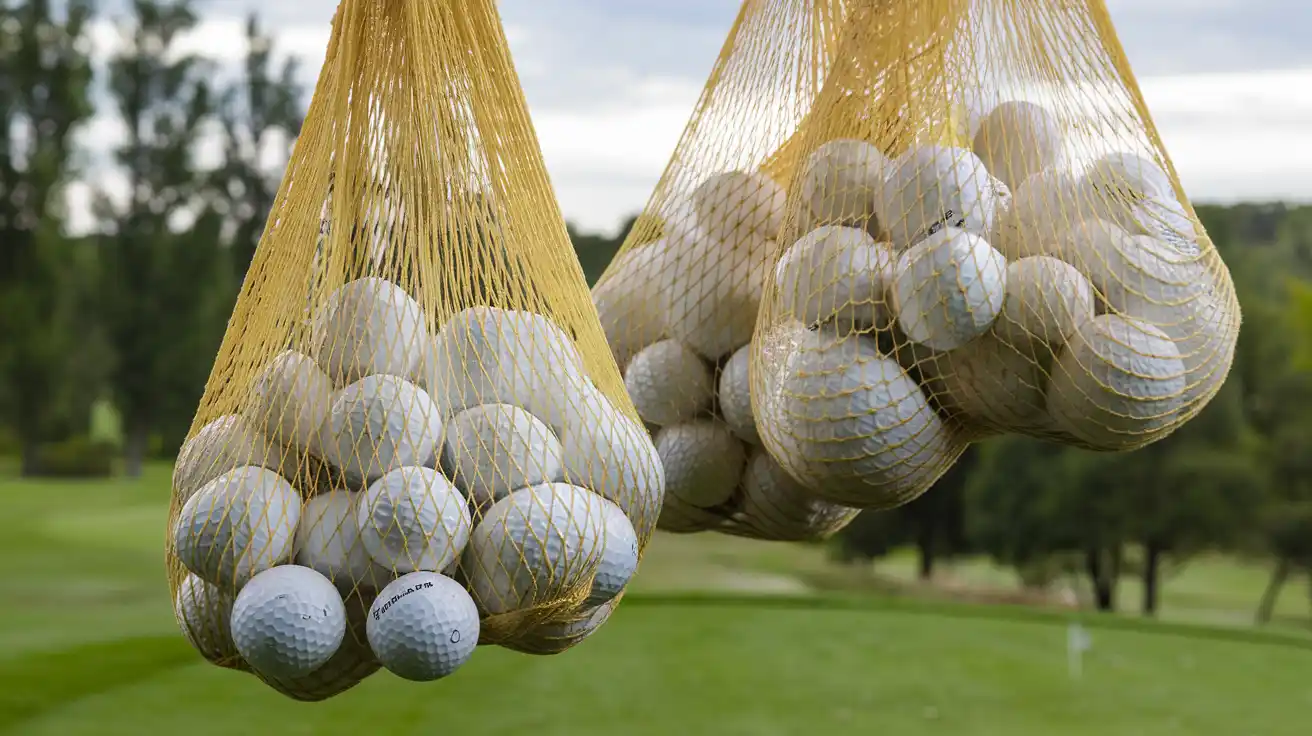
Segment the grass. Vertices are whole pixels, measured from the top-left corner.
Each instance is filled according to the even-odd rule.
[[[439,684],[413,684],[382,673],[344,695],[316,706],[291,702],[246,676],[201,663],[176,632],[165,590],[162,557],[168,467],[151,467],[143,480],[90,484],[0,481],[0,596],[0,733],[70,736],[148,733],[156,728],[206,734],[478,733],[483,734],[830,734],[857,733],[1083,734],[1302,734],[1304,712],[1312,703],[1312,641],[1231,628],[1213,629],[1086,615],[1094,640],[1079,681],[1066,676],[1065,614],[860,595],[814,597],[804,583],[829,568],[818,550],[703,535],[657,539],[629,598],[599,634],[563,656],[537,658],[486,647],[454,678]],[[1207,620],[1194,610],[1250,615],[1266,571],[1208,560],[1171,579],[1164,598],[1176,620]],[[953,567],[957,578],[1008,584],[1006,573],[972,561]],[[876,569],[890,580],[908,576],[908,561],[896,556]],[[1293,590],[1281,604],[1293,616],[1307,597]],[[759,598],[723,598],[751,589]]]

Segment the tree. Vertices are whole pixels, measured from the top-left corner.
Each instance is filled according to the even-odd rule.
[[[965,489],[968,530],[973,544],[997,562],[1014,567],[1028,584],[1045,585],[1053,573],[1068,566],[1070,560],[1080,558],[1099,610],[1110,611],[1116,609],[1116,584],[1121,572],[1127,527],[1117,470],[1113,464],[1100,462],[1097,454],[1080,451],[1054,443],[1017,436],[1006,436],[982,442],[979,466]]]
[[[259,26],[253,13],[247,20],[246,33],[247,51],[242,75],[238,81],[224,90],[217,106],[224,139],[224,162],[218,174],[225,195],[222,204],[233,225],[232,263],[239,280],[246,271],[264,230],[290,150],[290,144],[299,134],[304,118],[302,102],[304,91],[296,80],[297,66],[295,59],[285,59],[275,74],[273,67],[274,42]],[[276,161],[267,160],[270,149],[277,149]]]
[[[64,3],[62,17],[54,12],[49,1],[35,0],[23,3],[0,2],[0,123],[5,129],[5,144],[0,148],[0,296],[0,382],[7,388],[0,397],[0,411],[18,433],[21,444],[23,475],[39,474],[40,444],[60,429],[54,425],[63,420],[65,431],[72,423],[66,411],[77,411],[58,393],[68,385],[69,354],[77,347],[73,319],[77,310],[76,275],[67,263],[70,247],[61,226],[63,184],[71,170],[72,132],[92,112],[88,94],[92,74],[87,48],[91,3],[81,0]]]
[[[949,558],[966,551],[967,545],[964,512],[964,489],[979,463],[979,444],[973,444],[967,448],[958,460],[926,493],[896,510],[909,530],[918,551],[920,580],[928,580],[932,578],[936,562],[941,559]]]
[[[637,217],[632,217],[627,220],[617,236],[610,238],[594,233],[584,233],[578,230],[571,224],[567,222],[567,231],[589,286],[594,285],[614,258]]]
[[[127,179],[125,201],[117,202],[103,191],[97,201],[106,226],[103,296],[110,337],[117,355],[111,383],[126,427],[126,472],[138,475],[151,433],[163,425],[178,424],[195,406],[182,413],[178,384],[188,382],[211,359],[222,335],[222,323],[212,324],[212,300],[230,298],[230,268],[215,269],[224,258],[216,229],[202,226],[208,221],[200,214],[205,177],[194,169],[192,151],[202,123],[212,111],[203,59],[176,53],[175,41],[195,24],[196,17],[187,1],[133,0],[133,21],[118,24],[123,47],[109,62],[110,89],[127,132],[127,141],[117,150],[117,159]]]

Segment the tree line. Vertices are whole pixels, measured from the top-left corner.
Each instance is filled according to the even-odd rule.
[[[216,74],[217,60],[181,52],[180,40],[199,23],[195,8],[186,1],[134,0],[115,24],[117,44],[104,64],[93,63],[89,39],[96,5],[89,0],[0,0],[0,121],[7,133],[0,154],[0,454],[13,455],[22,475],[66,474],[114,463],[135,476],[148,458],[169,458],[185,437],[246,268],[258,243],[282,173],[267,151],[278,149],[284,164],[309,100],[293,61],[284,61],[254,15],[247,22],[243,63],[232,79]],[[1312,374],[1312,207],[1249,204],[1197,207],[1235,280],[1245,318],[1231,376],[1205,411],[1171,437],[1134,453],[1106,455],[1013,437],[979,443],[924,497],[892,512],[864,513],[832,542],[835,554],[847,560],[873,560],[900,546],[915,546],[926,578],[945,558],[982,554],[1013,568],[1027,584],[1040,585],[1073,573],[1086,581],[1101,609],[1118,609],[1116,580],[1131,573],[1143,579],[1142,611],[1155,612],[1162,578],[1197,554],[1220,551],[1274,560],[1272,581],[1258,617],[1269,616],[1275,593],[1289,577],[1312,569]],[[76,135],[96,114],[113,119],[121,133],[111,152],[118,180],[97,184],[87,175],[107,162],[90,161]],[[590,283],[602,273],[635,220],[629,218],[614,237],[568,230]],[[92,234],[70,235],[63,201],[70,187],[91,181]],[[98,403],[111,403],[122,422],[121,439],[105,443],[88,436],[87,418]],[[219,141],[218,162],[201,167],[194,152],[202,138]]]
[[[122,417],[125,470],[136,475],[147,456],[175,449],[188,428],[243,275],[258,242],[282,172],[261,159],[261,152],[284,140],[286,150],[299,131],[306,100],[293,60],[276,63],[273,40],[252,16],[246,26],[244,62],[234,79],[222,79],[217,60],[184,51],[180,43],[199,21],[192,3],[134,0],[123,17],[95,18],[96,4],[88,0],[5,2],[0,4],[0,117],[7,134],[0,158],[0,415],[24,475],[59,472],[67,458],[51,449],[82,432],[92,402],[107,398]],[[108,162],[91,160],[93,152],[77,145],[77,132],[99,114],[118,131]],[[91,235],[70,236],[63,196],[74,186],[90,184]],[[99,65],[92,58],[91,29],[96,20],[112,22],[116,44]],[[196,149],[205,135],[219,144],[219,162],[198,167]],[[110,184],[86,175],[109,165],[119,174]]]

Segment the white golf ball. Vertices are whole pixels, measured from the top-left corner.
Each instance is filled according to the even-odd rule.
[[[558,433],[565,422],[579,386],[585,382],[582,358],[570,337],[549,318],[535,313],[480,306],[463,310],[449,320],[436,337],[426,372],[428,389],[440,410],[443,421],[458,412],[482,404],[503,403],[521,408],[538,418]]]
[[[478,643],[480,626],[478,610],[466,590],[455,580],[433,572],[419,571],[402,576],[383,589],[371,607],[367,624],[368,641],[374,653],[385,668],[399,677],[413,681],[433,681],[450,675],[471,658]]]
[[[787,192],[778,184],[764,174],[729,171],[711,176],[694,190],[691,197],[699,226],[712,238],[733,247],[741,240],[774,237],[782,224]]]
[[[805,235],[786,252],[775,267],[776,302],[786,314],[808,325],[815,325],[835,319],[842,319],[866,327],[886,325],[886,289],[892,280],[896,258],[887,246],[878,243],[862,229],[837,226],[821,226]]]
[[[1042,255],[1059,258],[1075,265],[1066,252],[1064,245],[1069,231],[1083,221],[1093,216],[1092,201],[1081,191],[1081,180],[1066,168],[1052,167],[1033,174],[1015,189],[1008,207],[999,213],[989,237],[989,242],[1010,260]]]
[[[192,572],[183,578],[174,599],[174,609],[175,617],[187,641],[209,662],[223,666],[235,666],[242,659],[232,639],[230,622],[234,598],[216,586],[206,582]]]
[[[1062,153],[1063,137],[1057,118],[1042,106],[1027,101],[1007,101],[1000,104],[983,117],[974,135],[973,149],[991,174],[1013,189],[1019,186],[1030,176],[1057,163]]]
[[[1051,355],[1050,348],[1026,342],[1010,344],[990,332],[965,345],[937,356],[922,366],[923,381],[943,407],[964,415],[978,425],[1004,432],[1038,429],[1045,425],[1047,377],[1043,357]]]
[[[603,546],[603,551],[586,605],[600,605],[618,596],[636,572],[639,554],[638,540],[634,528],[622,510],[612,502],[603,499],[602,503],[605,520]]]
[[[851,508],[886,508],[900,505],[922,494],[960,454],[961,449],[914,381],[895,360],[881,356],[872,337],[852,336],[836,340],[820,336],[813,344],[803,344],[785,360],[775,398],[765,404],[770,411],[760,422],[767,448],[786,470],[819,497]]]
[[[1149,235],[1162,239],[1186,257],[1196,257],[1200,251],[1193,222],[1183,204],[1179,201],[1169,176],[1163,168],[1147,157],[1127,152],[1116,152],[1105,155],[1092,163],[1080,181],[1080,191],[1089,202],[1094,216],[1112,223],[1134,235]]]
[[[442,465],[452,472],[454,482],[478,508],[507,496],[513,490],[540,483],[560,480],[563,472],[561,444],[552,429],[525,410],[506,404],[484,404],[459,412],[447,423],[443,446]]]
[[[342,389],[335,397],[330,413],[327,433],[328,459],[354,482],[375,480],[390,471],[403,466],[421,464],[431,458],[442,431],[442,417],[427,392],[405,379],[391,375],[371,375]]]
[[[618,366],[623,370],[640,350],[662,339],[667,332],[665,312],[661,306],[661,293],[671,287],[677,273],[675,258],[670,256],[669,237],[617,254],[616,260],[593,288],[592,295],[606,338]]]
[[[447,570],[459,557],[469,539],[472,523],[466,500],[446,478],[435,470],[424,467],[406,466],[389,472],[373,483],[360,497],[357,510],[360,538],[367,553],[376,564],[400,573]]]
[[[701,420],[662,428],[655,438],[655,444],[665,470],[666,493],[686,504],[700,508],[708,508],[720,505],[732,497],[740,481],[746,457],[745,447],[721,421]]]
[[[301,498],[279,474],[260,467],[246,466],[229,471],[210,482],[188,500],[181,510],[174,531],[175,552],[180,562],[200,578],[225,590],[239,588],[254,575],[287,559],[292,552],[294,536],[301,512]]]
[[[367,552],[361,537],[357,513],[360,493],[337,489],[314,496],[304,504],[295,536],[294,561],[299,565],[311,568],[329,578],[345,596],[358,587],[376,591],[394,579],[391,568],[376,564]]]
[[[1185,367],[1177,346],[1160,330],[1144,321],[1106,313],[1083,323],[1059,355],[1053,370],[1047,397],[1049,413],[1057,426],[1095,449],[1107,451],[1134,449],[1161,438],[1172,425],[1180,408],[1185,405],[1187,384]]]
[[[750,456],[742,478],[743,500],[740,521],[750,528],[758,538],[776,541],[810,541],[820,539],[841,528],[857,515],[858,510],[831,503],[816,496],[792,477],[762,448],[756,448]]]
[[[232,635],[238,650],[254,670],[272,677],[296,677],[310,674],[327,662],[341,645],[346,629],[346,613],[341,596],[329,580],[314,570],[296,565],[283,565],[259,573],[237,594],[232,613]]]
[[[1074,332],[1078,325],[1094,315],[1094,292],[1089,280],[1075,267],[1063,261],[1047,256],[1033,256],[1013,261],[1007,266],[1006,295],[1001,313],[992,329],[1004,342],[1019,346],[1034,341],[1057,345],[1064,343]]]
[[[669,254],[678,272],[675,280],[660,295],[668,336],[678,340],[711,361],[717,361],[751,340],[766,281],[775,255],[774,241],[758,236],[745,237],[733,244],[716,240],[700,229],[668,241]]]
[[[220,417],[205,425],[181,447],[175,464],[172,481],[175,494],[179,501],[184,503],[206,484],[218,477],[239,467],[275,465],[276,455],[265,436],[242,416],[234,414]]]
[[[1181,252],[1169,242],[1156,237],[1129,234],[1118,226],[1101,220],[1093,220],[1083,224],[1072,233],[1071,243],[1086,274],[1111,308],[1121,315],[1143,321],[1159,329],[1175,342],[1187,372],[1186,405],[1212,393],[1224,380],[1233,356],[1238,315],[1232,314],[1228,299],[1223,299],[1214,265],[1207,260]]]
[[[839,139],[827,142],[816,148],[806,161],[801,186],[801,197],[808,207],[813,221],[820,224],[856,226],[877,234],[881,228],[876,216],[876,207],[891,164],[877,147],[863,141],[851,139]]]
[[[547,655],[558,654],[577,645],[601,628],[609,618],[616,607],[617,601],[612,600],[602,604],[582,609],[576,616],[565,622],[548,622],[537,627],[509,642],[502,644],[505,648],[526,654]]]
[[[473,597],[483,611],[495,615],[551,602],[569,593],[595,572],[602,558],[605,523],[603,499],[586,489],[564,483],[546,483],[518,490],[491,506],[471,536],[461,564]]]
[[[635,355],[624,373],[626,389],[640,417],[646,422],[660,427],[692,419],[709,410],[714,394],[714,377],[711,369],[699,355],[676,340],[661,340],[645,348]]]
[[[314,319],[312,340],[318,362],[328,376],[339,385],[356,382],[367,376],[381,374],[409,378],[413,376],[425,346],[426,334],[421,307],[404,289],[378,277],[367,277],[347,283],[331,295]]]
[[[377,672],[381,666],[368,644],[366,630],[369,604],[361,599],[357,593],[344,597],[346,624],[344,636],[337,650],[323,665],[306,675],[294,677],[275,677],[265,674],[265,681],[276,690],[294,699],[304,702],[319,702],[333,697],[354,687]],[[374,598],[375,592],[369,592],[370,601]]]
[[[281,444],[318,455],[322,454],[321,435],[328,416],[333,396],[333,383],[311,358],[295,351],[285,351],[273,359],[257,376],[252,384],[248,401],[248,412],[254,426],[262,428],[268,438]]]
[[[978,235],[954,228],[946,228],[903,253],[899,259],[892,289],[898,324],[910,340],[936,350],[949,350],[970,341],[988,330],[1002,310],[1006,294],[1007,260]]]
[[[718,405],[725,423],[733,434],[741,441],[754,445],[760,445],[761,441],[752,407],[750,392],[750,376],[749,372],[752,348],[750,344],[735,352],[722,368],[718,386]]]
[[[879,218],[891,234],[893,248],[902,251],[946,228],[957,228],[982,236],[990,232],[996,212],[997,187],[982,161],[968,149],[935,145],[913,147],[893,162],[893,168],[880,200]]]
[[[561,435],[565,481],[589,489],[620,506],[637,530],[640,539],[648,539],[655,526],[664,496],[665,478],[659,455],[648,432],[619,411],[598,389],[588,386],[574,410],[574,416]]]

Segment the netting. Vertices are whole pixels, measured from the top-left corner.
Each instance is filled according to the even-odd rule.
[[[493,0],[344,0],[338,8],[325,61],[308,113],[174,474],[166,555],[177,620],[198,652],[215,665],[249,672],[293,699],[321,700],[348,689],[383,667],[408,680],[434,680],[452,674],[482,643],[550,654],[575,645],[600,626],[621,597],[655,528],[663,493],[663,470],[613,361],[548,180]]]
[[[974,440],[1000,434],[1021,434],[1097,451],[1129,451],[1162,439],[1197,414],[1218,391],[1232,363],[1241,315],[1229,274],[1183,192],[1101,0],[779,0],[746,3],[682,141],[640,221],[593,294],[634,403],[655,434],[668,479],[660,526],[675,531],[734,530],[751,510],[738,473],[745,446],[760,446],[800,488],[799,497],[831,509],[892,508],[923,494]],[[748,389],[708,391],[707,370],[719,378],[746,375]],[[750,337],[744,327],[753,304],[760,308]]]
[[[836,62],[798,139],[809,158],[792,177],[780,259],[767,282],[750,373],[764,444],[788,471],[819,497],[867,509],[897,506],[923,493],[957,457],[966,441],[1012,432],[1097,451],[1129,451],[1162,439],[1196,414],[1221,387],[1233,358],[1240,317],[1230,277],[1181,188],[1101,0],[936,0],[853,4]],[[844,102],[856,95],[867,101],[860,114],[851,114]]]
[[[717,531],[768,540],[822,539],[850,521],[857,511],[812,497],[764,451],[752,403],[748,370],[753,332],[769,272],[775,260],[777,232],[784,223],[788,154],[776,154],[812,106],[833,55],[844,10],[840,2],[748,2],[744,3],[668,167],[619,253],[593,289],[593,298],[636,410],[652,433],[666,473],[666,495],[658,527],[673,532]]]

